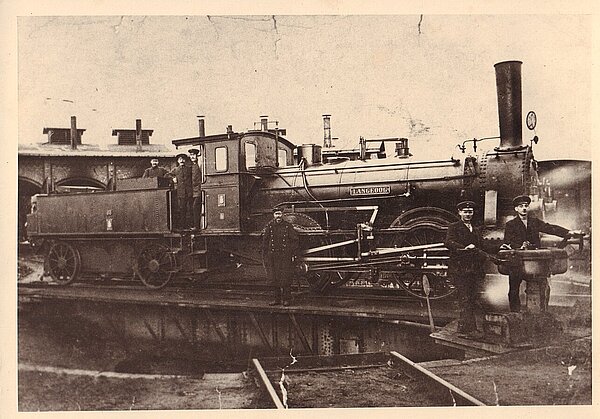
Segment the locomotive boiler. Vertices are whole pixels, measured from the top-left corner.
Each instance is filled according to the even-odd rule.
[[[173,140],[175,147],[200,148],[199,160],[203,175],[201,230],[183,231],[173,228],[174,192],[166,188],[140,184],[132,189],[71,196],[36,195],[35,211],[28,216],[28,235],[33,240],[46,239],[50,243],[46,265],[49,275],[66,284],[87,273],[138,275],[147,286],[160,288],[175,276],[194,278],[228,266],[253,263],[260,264],[260,234],[271,218],[271,209],[278,206],[300,234],[302,250],[300,267],[303,276],[313,288],[321,291],[361,278],[374,282],[387,282],[401,286],[413,295],[423,296],[426,280],[434,298],[447,296],[455,289],[446,275],[446,255],[443,242],[447,225],[456,219],[454,207],[459,201],[467,198],[476,201],[489,246],[495,247],[507,216],[512,212],[511,198],[519,194],[529,194],[542,213],[548,204],[544,186],[539,182],[532,147],[522,142],[521,61],[509,61],[495,64],[500,133],[496,147],[463,157],[434,160],[412,155],[406,138],[361,139],[356,150],[335,150],[314,144],[295,145],[285,137],[285,130],[269,129],[267,118],[262,118],[260,129],[236,133],[229,126],[225,134],[204,135],[204,120],[200,120],[199,136]],[[385,143],[395,143],[395,155],[386,156]],[[472,139],[475,145],[483,139]]]

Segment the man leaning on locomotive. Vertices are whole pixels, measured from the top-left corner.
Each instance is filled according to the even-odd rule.
[[[187,217],[192,215],[193,195],[192,173],[192,169],[191,165],[187,164],[188,156],[182,153],[176,156],[178,164],[178,166],[168,173],[168,176],[172,178],[175,185],[175,189],[177,197],[178,209],[178,227],[182,229],[188,228],[190,224]]]
[[[540,238],[541,232],[565,238],[582,234],[581,230],[569,230],[560,226],[547,223],[529,214],[531,199],[528,195],[519,195],[513,199],[513,206],[516,213],[515,217],[506,223],[504,235],[504,244],[500,247],[505,250],[512,249],[529,250],[539,248],[541,243]],[[512,312],[520,312],[520,286],[524,278],[523,276],[512,272],[509,276],[509,291],[508,295],[510,310]],[[546,307],[548,302],[550,294],[550,288],[546,285]]]
[[[192,230],[196,230],[201,228],[200,221],[202,208],[201,187],[203,178],[202,175],[202,171],[199,165],[198,158],[200,151],[195,148],[188,150],[191,163],[192,199],[193,197],[192,206],[192,213],[193,217]]]

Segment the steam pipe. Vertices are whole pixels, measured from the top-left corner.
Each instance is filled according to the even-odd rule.
[[[523,144],[522,139],[522,105],[521,82],[521,61],[506,61],[495,64],[496,80],[498,103],[498,107],[500,134],[500,143],[499,150],[511,150],[521,148]]]
[[[197,115],[199,127],[199,136],[200,138],[205,137],[205,124],[204,117],[203,115],[199,115],[198,117]]]
[[[328,114],[324,114],[323,117],[324,135],[324,139],[323,148],[331,148],[332,146],[331,134],[330,115]]]

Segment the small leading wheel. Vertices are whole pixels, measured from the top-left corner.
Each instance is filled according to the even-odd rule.
[[[164,287],[171,279],[176,269],[176,262],[174,256],[168,247],[160,244],[153,244],[142,250],[137,260],[137,273],[144,285],[152,289],[159,289]]]
[[[65,242],[55,242],[50,248],[46,260],[46,264],[47,270],[51,277],[57,282],[62,285],[67,285],[74,281],[79,275],[81,264],[80,255],[77,249],[70,244]]]
[[[445,238],[445,233],[440,227],[445,224],[440,221],[433,223],[418,223],[403,236],[394,241],[394,244],[403,247],[416,246],[444,242]],[[426,273],[430,286],[430,299],[438,299],[446,297],[455,292],[456,287],[452,280],[444,273]],[[393,276],[395,280],[405,291],[414,296],[421,298],[426,298],[426,294],[423,287],[423,272],[414,272],[398,273]]]
[[[443,274],[426,273],[428,274],[424,274],[428,279],[430,288],[429,299],[439,299],[447,297],[456,291],[454,283]],[[427,296],[423,284],[423,275],[419,272],[409,272],[411,273],[395,274],[394,279],[405,291],[414,296],[425,299]]]

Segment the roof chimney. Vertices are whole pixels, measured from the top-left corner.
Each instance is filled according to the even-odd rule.
[[[76,123],[76,116],[71,116],[70,140],[71,148],[73,149],[77,149],[77,139],[78,133]]]
[[[263,131],[267,131],[268,129],[268,116],[264,115],[262,115],[261,117],[260,115],[261,121],[261,130]]]
[[[332,115],[326,114],[323,115],[324,136],[324,140],[323,147],[326,148],[331,148],[332,146],[331,133],[330,116]]]
[[[199,136],[200,138],[205,137],[205,126],[204,115],[199,115],[198,117],[197,115],[199,127]]]
[[[136,119],[136,129],[135,133],[136,149],[137,151],[141,151],[142,147],[142,130],[141,119]]]

